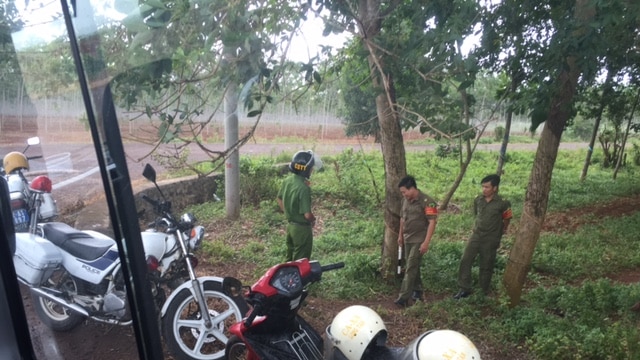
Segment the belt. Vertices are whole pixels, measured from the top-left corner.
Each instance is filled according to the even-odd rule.
[[[311,224],[307,222],[307,223],[296,222],[294,221],[289,221],[288,223],[293,225],[304,226],[311,226]]]

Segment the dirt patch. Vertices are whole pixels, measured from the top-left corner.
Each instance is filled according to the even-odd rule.
[[[597,204],[567,210],[560,212],[549,213],[545,216],[545,220],[542,227],[542,231],[555,232],[572,232],[576,230],[581,226],[587,224],[594,224],[600,222],[607,217],[620,217],[629,215],[640,210],[640,194],[628,197],[619,198],[607,203]]]
[[[629,197],[619,198],[606,203],[598,204],[551,213],[546,216],[543,224],[542,231],[563,233],[561,232],[574,232],[584,225],[593,224],[597,224],[607,218],[612,218],[628,216],[640,210],[640,193]],[[628,269],[623,272],[609,274],[605,277],[613,281],[626,284],[640,283],[640,267],[633,269]]]

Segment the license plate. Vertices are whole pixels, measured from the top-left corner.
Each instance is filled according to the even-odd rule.
[[[13,210],[13,218],[14,226],[16,231],[24,231],[26,226],[26,228],[28,228],[29,220],[29,215],[26,209],[15,209],[17,210]]]

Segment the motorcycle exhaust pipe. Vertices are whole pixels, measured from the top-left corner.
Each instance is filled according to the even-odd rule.
[[[30,288],[30,290],[38,295],[54,302],[58,304],[76,312],[84,316],[89,317],[89,313],[86,310],[79,306],[74,304],[71,304],[60,298],[50,293],[43,289],[39,288]]]

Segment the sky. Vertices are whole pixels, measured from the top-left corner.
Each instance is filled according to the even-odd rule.
[[[309,59],[317,55],[321,51],[320,48],[321,45],[327,46],[328,45],[338,49],[342,47],[346,41],[348,41],[350,35],[345,34],[331,34],[325,38],[322,34],[324,27],[323,20],[314,16],[310,16],[306,22],[301,26],[301,34],[293,39],[290,50],[289,51],[288,58],[294,61],[308,62]]]

